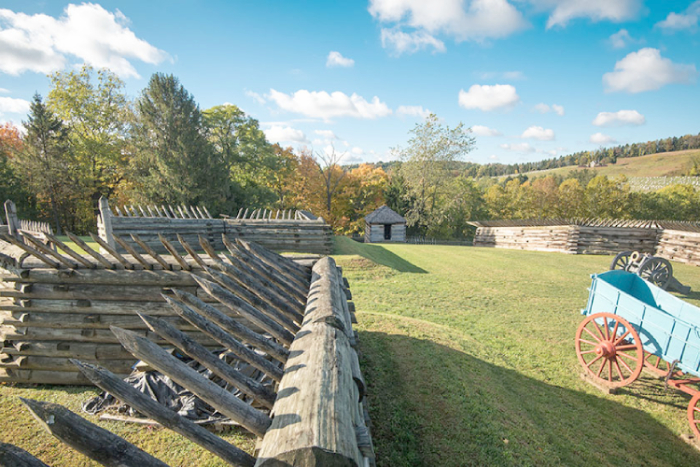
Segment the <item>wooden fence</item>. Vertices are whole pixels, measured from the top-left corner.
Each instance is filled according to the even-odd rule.
[[[194,245],[198,244],[197,239],[201,236],[207,239],[217,251],[225,247],[221,242],[222,235],[253,241],[269,249],[280,252],[284,251],[320,254],[330,254],[332,248],[331,227],[321,218],[317,218],[305,211],[276,211],[259,209],[255,210],[241,209],[236,216],[213,219],[206,208],[181,206],[174,208],[170,206],[135,206],[111,207],[106,199],[102,198],[100,202],[100,215],[98,219],[98,235],[109,245],[121,252],[126,250],[115,240],[118,238],[133,246],[137,243],[133,236],[159,253],[166,252],[160,240],[160,236],[171,242],[178,248],[177,241],[180,237]]]
[[[188,438],[234,466],[348,466],[365,467],[375,465],[365,401],[367,387],[362,376],[356,351],[357,335],[352,329],[354,314],[347,282],[331,257],[318,260],[311,269],[256,245],[239,239],[236,243],[223,241],[229,253],[220,256],[214,253],[206,260],[195,253],[189,253],[192,261],[190,275],[209,300],[180,286],[162,297],[179,317],[279,384],[272,389],[263,386],[223,362],[180,328],[145,308],[136,314],[147,330],[147,336],[114,324],[108,329],[124,351],[166,375],[260,439],[258,456],[252,456],[164,407],[126,384],[112,372],[77,355],[69,360],[85,378],[163,426]],[[46,430],[65,443],[103,465],[166,466],[161,461],[122,439],[55,404],[23,399],[24,404]],[[154,342],[156,338],[177,348],[258,403],[251,405],[245,403],[168,353]],[[10,241],[2,247],[2,259],[7,270],[21,274],[29,257],[17,258],[18,248],[41,262],[48,259]],[[45,465],[25,450],[0,443],[0,465]],[[62,272],[99,271],[117,276],[167,270],[98,269],[98,260],[92,269],[55,269]],[[240,323],[213,306],[213,302],[248,320],[260,331]],[[271,359],[264,358],[248,346],[269,355]]]
[[[691,222],[632,220],[564,219],[531,219],[526,220],[477,221],[470,223],[478,228],[474,240],[474,246],[481,246],[503,248],[558,252],[570,254],[614,254],[624,251],[638,251],[689,264],[700,265],[700,224]]]

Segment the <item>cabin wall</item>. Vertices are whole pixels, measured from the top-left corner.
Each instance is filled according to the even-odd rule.
[[[563,225],[565,226],[511,227],[478,227],[474,239],[474,246],[529,250],[536,251],[561,252],[574,255],[577,251],[576,244],[571,242],[574,231],[574,226]]]
[[[392,224],[391,229],[391,240],[384,240],[384,224],[365,224],[365,243],[397,242],[406,242],[406,224]]]

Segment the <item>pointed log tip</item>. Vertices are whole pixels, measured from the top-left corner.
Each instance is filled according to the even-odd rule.
[[[133,336],[141,337],[130,331],[125,329],[117,326],[111,325],[110,330],[118,339],[123,344],[125,340],[130,340]]]

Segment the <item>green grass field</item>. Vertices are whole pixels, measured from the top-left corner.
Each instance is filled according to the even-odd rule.
[[[680,438],[689,431],[685,413],[690,397],[665,389],[662,381],[645,376],[616,395],[606,395],[580,379],[581,370],[574,351],[573,337],[587,299],[591,273],[606,271],[612,258],[467,247],[406,245],[363,245],[339,237],[336,257],[349,280],[358,312],[363,371],[369,387],[373,433],[380,466],[446,466],[485,465],[580,466],[603,465],[690,466],[700,464],[700,454]],[[700,269],[674,264],[678,280],[700,291]],[[699,304],[700,294],[694,292],[689,301]]]
[[[680,438],[690,431],[684,414],[690,397],[665,389],[663,382],[646,376],[615,395],[605,395],[579,378],[581,372],[573,349],[573,337],[587,299],[590,274],[606,270],[612,258],[452,246],[418,245],[363,245],[344,238],[336,238],[335,258],[349,280],[356,306],[363,372],[367,381],[375,444],[380,466],[639,466],[694,466],[700,464],[700,454]],[[0,440],[18,445],[54,466],[95,466],[42,431],[18,401],[18,396],[58,402],[79,413],[81,404],[98,391],[92,388],[0,385],[0,416],[5,421]],[[173,466],[216,466],[225,465],[201,449],[164,429],[97,421],[97,417],[82,415],[134,443]],[[700,269],[674,263],[675,275],[682,282],[700,291]],[[231,432],[223,436],[252,451],[254,441],[243,433]],[[700,293],[694,292],[687,300],[700,305]]]
[[[678,176],[683,174],[692,167],[692,158],[700,156],[700,150],[688,150],[656,154],[632,158],[626,158],[618,159],[617,163],[603,167],[593,168],[596,174],[611,177],[625,174],[628,178],[637,177],[651,177]],[[572,166],[547,170],[523,173],[529,177],[538,177],[557,174],[565,177],[573,171],[584,169]]]

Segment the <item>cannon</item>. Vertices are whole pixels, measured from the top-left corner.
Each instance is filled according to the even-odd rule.
[[[641,254],[636,251],[623,251],[615,256],[610,266],[610,270],[624,270],[636,274],[651,283],[664,290],[671,290],[686,295],[690,292],[691,288],[680,283],[673,275],[673,269],[671,264],[668,260],[647,254]]]

